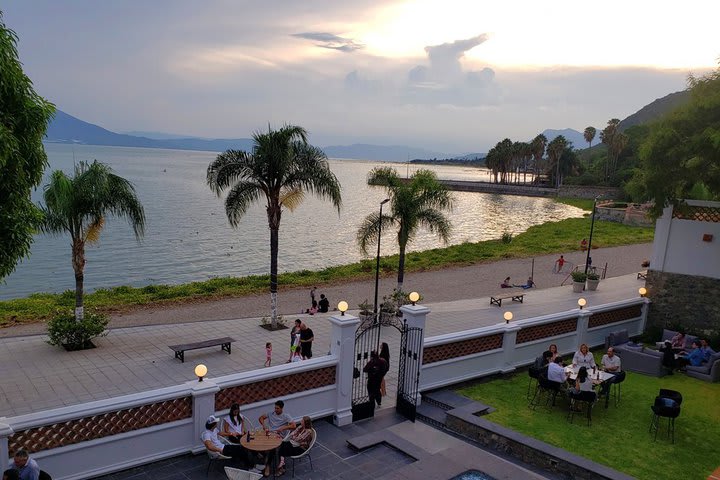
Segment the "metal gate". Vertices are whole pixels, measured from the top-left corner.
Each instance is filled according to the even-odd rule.
[[[352,391],[352,420],[353,422],[374,416],[375,403],[368,394],[367,389],[367,374],[362,370],[370,358],[370,352],[374,350],[378,351],[380,344],[380,338],[381,324],[370,320],[365,328],[362,324],[356,335]]]
[[[408,327],[406,323],[402,326],[401,335],[401,343],[399,365],[397,393],[396,408],[397,412],[414,422],[416,418],[417,401],[419,396],[419,384],[421,351],[423,343],[423,329],[418,327]]]

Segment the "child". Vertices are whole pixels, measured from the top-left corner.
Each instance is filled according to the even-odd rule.
[[[294,350],[291,362],[299,362],[303,360],[303,358],[301,354],[301,350],[299,346],[296,346],[295,350]]]
[[[264,366],[269,367],[271,364],[272,349],[272,345],[271,342],[267,342],[265,347],[266,351],[266,360]]]

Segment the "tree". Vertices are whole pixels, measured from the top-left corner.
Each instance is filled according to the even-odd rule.
[[[75,317],[78,322],[83,319],[83,300],[85,257],[85,245],[97,242],[108,216],[125,217],[133,229],[136,239],[140,240],[144,233],[145,219],[144,210],[132,184],[125,179],[113,173],[110,167],[96,160],[91,163],[81,162],[75,166],[74,177],[68,177],[64,172],[57,170],[52,173],[49,183],[44,188],[43,221],[41,227],[43,232],[56,235],[69,233],[71,238],[72,252],[72,262],[75,278]]]
[[[547,143],[547,137],[543,134],[538,134],[532,141],[530,145],[531,151],[534,162],[535,181],[537,182],[537,180],[541,171],[542,161],[545,151]]]
[[[587,141],[589,145],[588,149],[592,148],[592,142],[596,135],[596,130],[593,126],[590,126],[586,127],[583,134],[585,141]]]
[[[34,234],[41,221],[41,213],[30,199],[31,190],[40,184],[44,170],[47,166],[47,158],[42,143],[48,124],[54,113],[54,106],[35,93],[31,81],[23,72],[16,47],[18,38],[14,32],[6,28],[0,11],[0,233],[0,280],[14,271],[18,261],[28,255]]]
[[[225,202],[225,209],[230,225],[236,227],[250,206],[264,196],[270,235],[270,269],[271,325],[273,329],[277,328],[277,280],[280,222],[284,207],[291,211],[302,202],[306,191],[321,198],[330,200],[339,212],[341,207],[341,186],[329,167],[326,155],[319,149],[307,143],[307,131],[299,126],[286,125],[278,130],[268,129],[267,133],[253,133],[253,152],[229,150],[219,155],[207,168],[207,184],[219,197],[224,190],[229,190]]]
[[[600,135],[602,143],[606,144],[608,149],[608,157],[605,166],[605,179],[607,181],[617,168],[618,160],[619,156],[628,144],[628,137],[619,130],[620,119],[614,118],[608,121],[608,125],[604,128]]]
[[[697,184],[703,184],[712,198],[718,198],[720,194],[720,67],[714,71],[699,78],[691,76],[688,81],[690,96],[689,102],[666,115],[650,127],[650,134],[640,148],[640,159],[643,164],[641,181],[646,193],[646,197],[654,201],[652,212],[656,217],[662,214],[663,208],[668,205],[678,205],[683,198],[687,198]]]
[[[547,145],[547,152],[550,163],[548,167],[551,172],[555,171],[554,180],[557,189],[560,187],[562,182],[561,177],[561,159],[564,151],[569,145],[567,140],[563,135],[559,135]]]
[[[363,252],[367,254],[367,247],[373,243],[377,243],[380,230],[397,226],[397,240],[399,248],[398,283],[397,290],[402,292],[406,248],[416,235],[420,226],[425,227],[445,242],[448,241],[451,229],[451,222],[442,212],[452,210],[452,196],[445,186],[438,181],[435,173],[426,169],[420,169],[413,174],[407,182],[401,179],[395,169],[390,167],[377,167],[368,174],[368,185],[381,185],[386,189],[388,197],[391,201],[390,214],[383,214],[381,219],[378,213],[369,214],[363,221],[357,232],[357,241]]]

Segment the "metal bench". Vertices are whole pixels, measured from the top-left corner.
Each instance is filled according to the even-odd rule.
[[[169,346],[175,353],[175,358],[179,358],[183,364],[184,362],[184,352],[188,350],[192,350],[221,345],[221,351],[225,351],[229,354],[231,354],[231,343],[237,340],[230,337],[221,337],[223,338],[211,339],[193,343],[189,343]]]
[[[501,308],[503,298],[504,299],[511,299],[511,301],[523,303],[524,293],[520,292],[513,293],[503,293],[494,295],[490,297],[490,305],[496,305]]]
[[[646,280],[647,278],[647,270],[645,270],[637,273],[637,279],[641,279]]]

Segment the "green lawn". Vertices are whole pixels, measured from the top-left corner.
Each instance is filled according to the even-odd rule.
[[[585,418],[576,416],[573,425],[566,420],[567,402],[559,397],[557,405],[550,411],[542,407],[532,411],[527,405],[526,395],[528,380],[528,372],[524,371],[510,377],[476,384],[457,392],[498,409],[484,418],[641,479],[654,480],[661,478],[674,479],[706,479],[720,464],[720,383],[711,384],[679,374],[657,378],[629,372],[622,386],[621,404],[616,407],[612,400],[608,409],[604,409],[604,398],[594,406],[592,426],[588,427]],[[676,421],[675,444],[664,436],[666,423],[662,424],[656,443],[648,430],[652,414],[650,407],[661,387],[682,392],[683,398],[680,415]]]

